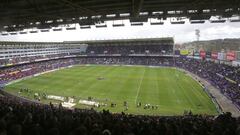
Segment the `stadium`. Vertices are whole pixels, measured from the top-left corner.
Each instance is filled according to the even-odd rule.
[[[222,28],[213,25],[226,26],[227,30],[232,26],[239,26],[240,2],[232,0],[228,1],[194,1],[174,0],[170,2],[163,0],[137,0],[127,1],[99,0],[101,1],[89,0],[79,1],[75,0],[47,1],[39,1],[35,0],[23,1],[1,1],[2,6],[0,20],[0,123],[0,135],[51,135],[76,135],[80,134],[87,135],[155,135],[159,134],[168,135],[236,135],[240,134],[240,40],[236,38],[228,38],[229,34],[223,40],[220,33],[221,39],[200,40],[200,30],[193,27],[195,39],[188,42],[178,43],[179,38],[172,35],[153,37],[146,36],[159,27],[166,27],[169,32],[172,26],[177,33],[181,33],[176,28],[195,26],[204,29],[201,25],[212,28],[216,31]],[[136,37],[82,40],[83,36],[94,37],[94,33],[110,36],[119,33],[123,26],[130,30],[119,35],[127,35],[136,29],[142,37]],[[67,31],[83,31],[81,37],[75,33],[71,34]],[[150,33],[145,32],[138,27],[151,28]],[[58,41],[54,41],[50,35],[56,35]],[[186,28],[186,35],[181,35],[181,39],[188,36]],[[43,39],[36,40],[36,38],[46,35]],[[60,38],[60,33],[66,33]],[[110,28],[115,33],[110,33]],[[24,41],[25,36],[29,39]]]

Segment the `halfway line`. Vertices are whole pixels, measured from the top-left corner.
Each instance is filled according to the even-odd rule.
[[[144,76],[145,72],[145,68],[144,67],[144,71],[142,76],[141,79],[138,89],[137,94],[135,98],[135,104],[137,104],[137,101],[139,93],[141,86]]]

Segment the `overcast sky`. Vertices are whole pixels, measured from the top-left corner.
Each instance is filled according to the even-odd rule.
[[[207,21],[203,24],[191,24],[187,21],[185,24],[177,25],[170,24],[169,20],[163,25],[159,25],[151,26],[149,22],[144,24],[143,26],[130,26],[129,21],[125,20],[125,27],[112,27],[112,22],[107,22],[108,28],[96,28],[93,25],[91,29],[80,29],[77,24],[77,30],[72,31],[68,31],[64,30],[59,32],[53,32],[41,33],[41,32],[33,34],[19,35],[0,36],[0,41],[37,41],[42,42],[57,41],[69,41],[92,40],[116,39],[139,38],[174,37],[176,43],[180,43],[192,41],[196,40],[195,32],[196,28],[200,30],[200,36],[201,34],[200,40],[220,39],[227,38],[240,38],[240,23],[232,23],[228,22],[221,24],[212,24]]]

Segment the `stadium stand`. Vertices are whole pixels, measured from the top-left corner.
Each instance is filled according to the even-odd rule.
[[[30,102],[22,101],[14,97],[0,97],[0,134],[5,135],[9,134],[12,135],[77,135],[135,135],[155,135],[159,134],[166,135],[190,135],[194,134],[201,135],[238,135],[240,128],[240,120],[232,117],[230,113],[222,114],[215,118],[211,116],[192,116],[191,114],[184,116],[167,117],[151,116],[140,116],[121,114],[112,114],[104,110],[100,113],[90,110],[83,110],[79,109],[71,110],[65,109],[60,106],[55,108],[52,104],[46,105]]]
[[[173,116],[169,117],[157,116],[148,116],[123,114],[113,114],[108,111],[97,112],[93,110],[81,109],[65,109],[61,104],[54,106],[51,102],[49,105],[26,99],[8,93],[2,89],[5,84],[38,74],[57,69],[80,64],[104,64],[133,65],[162,66],[176,67],[190,72],[205,79],[217,88],[235,104],[240,108],[240,102],[239,98],[240,94],[240,68],[218,63],[213,60],[197,58],[177,55],[173,54],[173,39],[144,39],[140,41],[135,40],[115,41],[106,42],[100,41],[49,43],[44,43],[0,42],[0,135],[160,135],[240,135],[240,118],[232,117],[230,113],[223,113],[218,116],[198,115],[192,115],[191,111],[183,116]],[[62,31],[65,26],[67,31],[77,29],[76,24],[81,28],[91,28],[92,24],[98,27],[103,27],[99,24],[107,21],[124,20],[129,19],[131,26],[142,25],[152,19],[156,19],[160,21],[154,24],[160,25],[164,24],[163,20],[170,19],[170,24],[184,24],[186,19],[191,23],[204,23],[207,19],[211,23],[222,23],[227,21],[234,22],[239,22],[239,18],[235,20],[231,17],[239,17],[240,5],[239,0],[213,0],[209,1],[189,0],[117,0],[38,0],[2,0],[0,3],[1,10],[0,23],[0,31],[1,36],[16,36],[19,34],[32,34],[41,32],[58,31]],[[210,41],[213,47],[207,48],[204,44],[210,44],[203,42],[196,42],[202,44],[199,48],[203,48],[207,51],[223,51],[225,45],[232,46],[227,48],[233,50],[239,49],[238,40],[225,39],[225,40]],[[116,24],[112,23],[113,27],[118,26],[125,26],[125,24]],[[219,54],[223,61],[224,52]],[[229,63],[236,59],[234,55],[230,61]],[[210,19],[214,16],[218,18],[215,20]],[[195,41],[192,46],[191,49],[195,47]],[[75,25],[73,28],[69,25]],[[102,76],[97,78],[101,80]],[[108,27],[105,23],[104,27]],[[171,21],[175,19],[178,21]],[[151,25],[155,23],[150,22]]]
[[[8,134],[17,135],[25,134],[24,135],[36,134],[41,135],[45,134],[58,135],[68,134],[73,135],[81,134],[88,135],[94,135],[98,134],[109,135],[143,135],[147,134],[154,135],[160,134],[167,135],[181,134],[186,135],[198,134],[203,135],[236,135],[240,133],[240,119],[231,117],[231,113],[225,113],[216,117],[212,116],[191,115],[191,111],[188,115],[182,116],[163,117],[157,116],[148,116],[121,114],[112,114],[105,110],[101,112],[97,112],[93,110],[87,110],[79,109],[69,110],[62,107],[61,104],[57,107],[51,104],[47,105],[22,99],[18,97],[6,94],[4,90],[0,92],[5,96],[0,96],[0,134],[4,135]],[[203,60],[171,55],[172,49],[169,47],[156,46],[152,45],[118,46],[107,45],[105,46],[88,46],[84,55],[74,55],[67,53],[52,55],[38,56],[34,56],[23,58],[18,58],[4,59],[7,61],[12,61],[10,65],[0,67],[0,84],[4,84],[26,77],[63,67],[80,64],[107,64],[130,65],[166,66],[182,68],[205,79],[215,86],[237,106],[240,108],[240,94],[238,85],[240,82],[240,71],[239,67],[233,67],[228,65],[216,63],[212,61]],[[124,54],[119,56],[109,55],[102,55],[105,54]],[[94,51],[94,55],[86,55]],[[141,54],[136,56],[130,54]],[[150,51],[146,55],[146,50]],[[159,55],[151,55],[153,54],[161,54]]]
[[[240,108],[240,91],[239,93],[240,86],[238,85],[240,82],[240,69],[239,67],[235,67],[223,64],[218,64],[210,61],[206,61],[193,59],[182,58],[178,58],[176,61],[178,67],[183,68],[207,80],[213,85],[217,87],[222,93],[228,97]],[[228,81],[231,80],[233,81]]]
[[[87,47],[87,52],[85,53],[90,54],[92,53],[97,54],[121,54],[125,55],[130,54],[154,54],[167,55],[172,54],[172,50],[171,52],[172,46],[164,45],[140,45],[140,48],[139,45],[109,45],[105,46],[101,45],[102,46],[98,45],[92,46],[94,45]]]
[[[45,42],[39,43],[31,42],[27,43],[23,42],[0,42],[0,49],[2,49],[0,52],[0,66],[6,66],[32,62],[46,60],[51,59],[55,59],[67,57],[71,57],[71,55],[80,55],[78,54],[85,55],[133,55],[137,54],[142,55],[151,55],[155,54],[160,55],[171,55],[173,52],[172,48],[173,48],[173,38],[154,38],[152,39],[144,39],[128,40],[130,39],[122,40],[100,41],[96,41],[62,42],[51,43]]]
[[[58,58],[65,57],[71,54],[72,55],[77,53],[78,54],[86,51],[87,45],[83,44],[75,43],[52,42],[53,43],[45,42],[0,42],[0,66],[21,64],[23,63],[27,63],[49,59],[53,59]]]
[[[190,59],[180,57],[176,59],[175,65],[172,57],[145,57],[147,56],[139,57],[129,57],[131,56],[123,57],[114,57],[83,57],[66,59],[62,59],[49,61],[45,61],[23,65],[10,67],[4,69],[0,71],[0,78],[2,83],[10,82],[14,80],[46,71],[77,64],[108,64],[141,65],[164,66],[176,66],[182,68],[200,76],[200,77],[204,78],[209,81],[215,86],[220,89],[223,94],[227,96],[240,108],[240,102],[239,98],[240,98],[239,86],[240,80],[239,76],[240,72],[239,67],[234,67],[222,64],[217,64],[213,62],[209,61]],[[229,81],[228,78],[235,81],[236,83]]]

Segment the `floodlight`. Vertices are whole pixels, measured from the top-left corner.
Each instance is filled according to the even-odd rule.
[[[191,20],[190,23],[193,24],[202,24],[206,22],[203,20]]]
[[[240,19],[231,19],[230,22],[240,22]]]
[[[163,25],[165,23],[163,22],[152,22],[149,24],[154,25]]]
[[[8,33],[1,33],[2,36],[8,36]]]
[[[67,27],[66,30],[76,30],[76,27]]]
[[[27,32],[26,31],[23,31],[19,32],[19,34],[27,34]]]
[[[49,29],[41,29],[43,30],[39,30],[42,32],[49,32]]]
[[[92,27],[89,25],[84,25],[79,27],[82,29],[90,29]]]
[[[100,25],[96,25],[96,28],[106,28],[108,26],[106,24],[102,24]]]
[[[30,31],[30,33],[38,33],[38,31],[37,30],[34,30]]]
[[[15,32],[11,32],[10,35],[17,35],[17,33]]]
[[[225,20],[210,20],[211,23],[225,23],[227,21]]]
[[[133,22],[132,21],[131,26],[143,26],[143,22]]]
[[[185,21],[174,21],[172,22],[170,23],[172,24],[185,24]]]
[[[62,31],[62,28],[54,28],[51,30],[56,31]]]
[[[122,27],[126,25],[122,24],[114,24],[111,26],[116,27]]]

